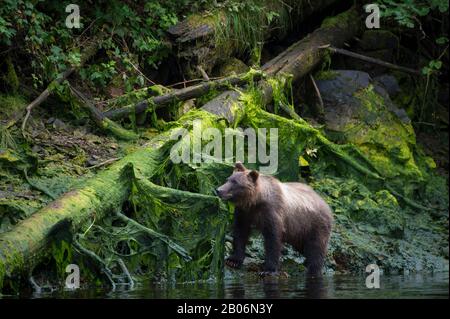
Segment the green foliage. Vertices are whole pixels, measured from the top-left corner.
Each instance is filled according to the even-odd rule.
[[[66,269],[67,265],[71,264],[72,262],[73,249],[71,244],[63,240],[59,240],[61,241],[56,241],[52,243],[52,256],[55,262],[57,274],[58,278],[64,278],[66,274]]]
[[[107,63],[103,63],[91,65],[85,68],[80,71],[80,76],[82,80],[87,80],[94,86],[100,86],[105,87],[111,80],[116,73],[117,75],[116,65],[115,61],[112,60]]]
[[[448,13],[449,7],[449,2],[446,0],[404,0],[400,1],[394,0],[378,0],[377,2],[380,6],[382,16],[389,18],[392,18],[401,25],[410,28],[414,28],[420,22],[419,19],[428,15],[434,11],[443,14]]]
[[[428,65],[422,68],[422,74],[429,76],[436,72],[440,70],[442,66],[442,61],[438,60],[431,60]]]
[[[20,52],[28,56],[32,69],[27,75],[31,74],[35,87],[43,87],[71,65],[79,65],[84,38],[103,32],[109,36],[100,43],[106,53],[107,59],[102,61],[95,61],[82,72],[82,78],[95,87],[104,88],[112,81],[114,75],[120,74],[127,91],[144,86],[144,77],[135,69],[149,67],[156,68],[167,55],[170,49],[164,38],[166,29],[175,24],[187,8],[194,11],[210,4],[210,1],[178,0],[164,2],[153,0],[143,2],[135,1],[124,2],[116,0],[110,1],[98,1],[84,0],[76,3],[80,6],[81,16],[81,29],[68,29],[65,25],[66,14],[65,7],[72,1],[14,0],[5,0],[0,7],[0,49],[16,45]]]
[[[250,1],[225,1],[216,15],[215,37],[216,45],[221,46],[226,50],[234,49],[239,54],[245,53],[249,54],[253,63],[258,63],[260,58],[260,52],[265,39],[272,28],[276,28],[280,34],[289,30],[290,26],[290,13],[296,6],[296,2],[291,3],[287,0],[288,4],[284,2],[272,1],[252,0]]]

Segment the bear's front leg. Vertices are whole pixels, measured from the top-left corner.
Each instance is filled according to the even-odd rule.
[[[233,252],[231,256],[227,258],[225,262],[227,266],[234,268],[239,268],[242,264],[245,258],[245,248],[248,241],[249,236],[250,232],[251,221],[246,214],[235,209],[234,215],[233,230]]]
[[[265,252],[265,256],[264,271],[259,275],[264,276],[277,274],[279,266],[279,260],[281,255],[282,241],[282,228],[281,224],[274,211],[268,211],[264,216],[262,232],[264,239]]]

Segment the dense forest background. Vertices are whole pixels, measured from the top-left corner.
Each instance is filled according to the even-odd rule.
[[[81,28],[66,27],[67,7],[72,1],[2,0],[0,8],[0,286],[8,293],[24,286],[38,288],[58,286],[68,264],[79,264],[84,285],[130,284],[143,278],[184,281],[224,276],[223,258],[230,250],[229,226],[233,210],[212,193],[232,171],[232,163],[173,164],[168,157],[173,142],[166,137],[176,128],[192,129],[192,121],[200,118],[206,127],[220,128],[279,128],[279,169],[276,176],[284,181],[301,181],[310,184],[322,194],[333,209],[336,221],[326,266],[328,272],[363,272],[368,263],[378,263],[386,272],[448,270],[448,45],[448,0],[374,0],[381,12],[381,29],[366,29],[365,1],[294,1],[265,0],[79,1]],[[288,246],[283,253],[283,268],[294,274],[303,267],[304,258]],[[254,237],[250,244],[246,266],[249,271],[263,259],[262,238]]]

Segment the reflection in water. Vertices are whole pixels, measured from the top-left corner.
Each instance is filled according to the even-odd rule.
[[[272,277],[260,278],[254,273],[241,272],[239,277],[227,278],[221,283],[210,282],[182,284],[159,284],[143,283],[131,291],[123,287],[121,291],[112,292],[99,289],[34,293],[22,293],[19,297],[26,298],[175,298],[179,299],[192,298],[237,298],[241,299],[264,298],[347,298],[355,299],[360,298],[448,298],[449,292],[449,273],[396,275],[382,275],[380,279],[381,289],[367,289],[365,283],[365,276],[353,275],[327,275],[322,278],[310,278],[300,275],[287,278]]]
[[[262,283],[263,289],[265,296],[265,298],[273,298],[271,299],[279,298],[281,297],[279,281],[284,279],[285,278],[268,277],[263,279],[262,278]]]
[[[323,299],[328,298],[327,295],[327,291],[326,287],[324,283],[324,278],[322,277],[307,277],[306,279],[305,288],[306,294],[306,298],[313,299]]]

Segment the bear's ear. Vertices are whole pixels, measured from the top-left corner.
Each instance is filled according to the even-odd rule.
[[[240,162],[236,162],[235,167],[234,171],[235,169],[235,171],[239,171],[241,172],[246,170],[245,166]]]
[[[253,170],[251,171],[250,171],[248,175],[251,180],[255,183],[257,180],[259,176],[259,172],[254,170]]]

